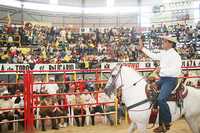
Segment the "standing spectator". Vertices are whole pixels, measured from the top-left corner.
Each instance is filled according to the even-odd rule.
[[[14,120],[14,115],[13,110],[4,110],[0,111],[0,122],[3,122],[1,121],[5,119],[10,120]],[[0,109],[5,108],[9,109],[12,108],[13,108],[14,103],[12,102],[10,98],[3,98],[5,99],[0,99]],[[8,129],[11,130],[13,127],[13,123],[9,123],[8,125]],[[3,97],[4,96],[6,96],[10,94],[8,93],[4,93]],[[0,133],[2,129],[1,130],[2,127],[1,126],[3,125],[0,124]]]
[[[61,37],[60,40],[62,42],[66,41],[66,33],[65,29],[61,29],[60,34]]]
[[[0,95],[2,96],[4,94],[8,93],[8,90],[6,85],[4,84],[5,82],[6,81],[2,80],[0,82]]]
[[[34,80],[35,78],[33,85],[33,92],[36,93],[40,93],[42,88],[42,83],[41,85],[42,82],[40,77],[35,77]],[[37,83],[39,84],[36,84]]]
[[[54,76],[50,76],[49,79],[50,84],[49,82],[49,84],[45,84],[45,90],[46,90],[48,94],[56,94],[59,89],[59,88],[57,84],[56,82],[55,84],[55,77]]]

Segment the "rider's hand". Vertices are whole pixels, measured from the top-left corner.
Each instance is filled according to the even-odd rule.
[[[137,50],[142,50],[143,46],[144,47],[142,39],[140,37],[139,42],[139,44],[137,48]]]

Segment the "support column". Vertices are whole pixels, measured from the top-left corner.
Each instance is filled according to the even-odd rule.
[[[137,0],[139,9],[138,18],[138,27],[140,33],[141,31],[141,0]]]
[[[84,22],[85,14],[84,10],[85,6],[85,0],[81,0],[81,9],[82,7],[81,14],[81,28],[85,27],[84,26]]]

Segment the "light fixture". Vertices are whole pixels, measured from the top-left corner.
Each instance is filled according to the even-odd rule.
[[[116,0],[107,0],[107,7],[109,7],[109,8],[114,6],[114,1]]]
[[[49,3],[53,5],[58,5],[58,0],[49,0]]]
[[[139,8],[136,6],[116,7],[112,7],[114,4],[114,0],[109,0],[110,2],[109,7],[84,7],[86,8],[68,6],[60,5],[56,5],[56,3],[57,0],[49,0],[49,2],[53,1],[54,2],[50,4],[42,4],[38,3],[28,2],[27,1],[23,2],[24,8],[24,9],[35,10],[51,12],[56,13],[73,13],[80,14],[84,9],[84,13],[89,14],[113,14],[117,13],[124,14],[135,13],[139,12]],[[12,7],[21,8],[21,2],[16,0],[0,0],[0,5],[8,6]],[[152,8],[148,6],[141,7],[142,13],[148,14],[146,13],[150,13]]]

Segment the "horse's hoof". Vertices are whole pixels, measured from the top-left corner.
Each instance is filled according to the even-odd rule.
[[[168,130],[170,129],[166,127],[165,129],[163,126],[160,126],[156,128],[153,130],[153,132],[158,133],[164,133]]]

